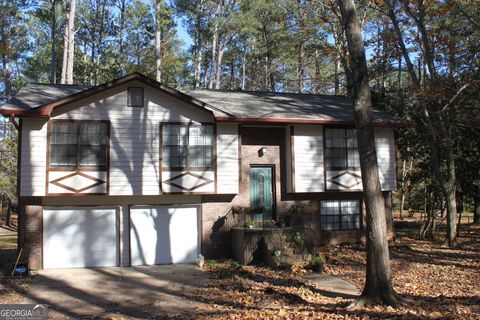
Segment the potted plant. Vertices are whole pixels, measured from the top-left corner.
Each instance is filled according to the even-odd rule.
[[[246,227],[244,228],[250,229],[254,228],[255,224],[253,220],[251,219],[247,219],[249,220],[246,220],[244,226]]]
[[[313,256],[311,261],[310,263],[310,267],[314,272],[318,272],[320,273],[324,271],[326,260],[324,256],[320,254],[318,254]]]
[[[295,243],[298,247],[303,248],[304,244],[304,238],[302,232],[298,231],[297,231],[293,234],[292,238]]]
[[[285,227],[286,225],[286,220],[285,222],[284,218],[280,218],[277,223],[276,225],[279,227]]]

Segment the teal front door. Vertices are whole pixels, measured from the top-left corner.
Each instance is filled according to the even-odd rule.
[[[274,186],[273,182],[273,167],[265,166],[259,167],[250,167],[250,196],[253,219],[258,221],[265,220],[272,220],[273,216],[274,202],[273,190]]]

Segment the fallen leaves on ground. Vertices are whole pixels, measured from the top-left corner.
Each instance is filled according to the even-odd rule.
[[[31,283],[31,279],[11,278],[4,278],[0,280],[0,304],[17,304],[21,303],[24,299],[24,295],[25,295],[29,288]]]
[[[310,283],[303,278],[305,271],[297,269],[290,273],[252,266],[242,267],[230,262],[211,262],[206,266],[214,279],[209,287],[198,290],[192,298],[206,303],[211,307],[194,317],[200,319],[384,319],[480,319],[480,226],[467,226],[463,227],[458,247],[453,249],[447,247],[443,242],[444,235],[440,233],[435,241],[416,239],[416,224],[412,223],[410,227],[398,233],[397,239],[391,243],[390,251],[393,283],[395,289],[402,299],[402,304],[397,307],[383,306],[367,307],[357,311],[349,312],[344,308],[354,300],[326,297]],[[339,277],[354,284],[359,288],[363,288],[365,277],[365,267],[366,257],[364,245],[346,245],[324,248],[323,252],[327,258],[326,272]]]
[[[209,261],[205,268],[211,274],[212,280],[207,288],[198,289],[194,294],[185,294],[184,298],[203,302],[197,312],[188,314],[164,314],[152,313],[152,319],[250,319],[254,320],[271,319],[429,319],[480,319],[480,226],[463,225],[458,247],[453,249],[447,247],[444,243],[444,233],[440,232],[435,241],[417,240],[418,225],[415,220],[410,223],[401,223],[401,228],[396,229],[397,239],[391,243],[390,250],[394,288],[402,299],[402,304],[395,308],[387,306],[367,307],[357,311],[348,312],[345,307],[352,302],[353,298],[332,298],[304,279],[306,271],[300,268],[287,272],[252,266],[243,267],[231,261],[218,262]],[[365,247],[361,245],[345,245],[324,248],[323,253],[327,258],[326,273],[340,277],[362,289],[365,279]],[[28,280],[10,280],[0,281],[0,303],[19,303],[28,289]],[[94,315],[98,319],[133,319],[125,314],[106,314],[101,317]]]

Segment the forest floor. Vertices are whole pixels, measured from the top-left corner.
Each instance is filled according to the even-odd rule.
[[[204,306],[195,313],[183,314],[152,314],[152,318],[165,319],[361,319],[480,319],[480,227],[462,223],[458,248],[449,249],[444,242],[444,229],[442,225],[435,240],[418,240],[419,219],[411,218],[395,223],[396,239],[390,243],[393,285],[395,289],[402,299],[402,304],[395,308],[384,306],[369,307],[356,311],[348,311],[344,308],[354,300],[353,296],[334,297],[324,290],[320,290],[303,277],[309,272],[299,268],[294,268],[293,272],[284,272],[256,266],[243,267],[231,261],[208,261],[205,267],[212,279],[207,287],[188,294],[184,297],[201,302]],[[365,273],[365,248],[362,244],[324,247],[323,252],[327,259],[326,273],[340,277],[361,289],[364,285]],[[30,286],[30,280],[4,279],[0,283],[0,303],[20,303]],[[0,236],[0,252],[6,248],[11,248],[13,244],[11,240],[2,242]],[[131,319],[128,314],[119,314],[108,318],[123,319]]]
[[[396,239],[390,243],[392,277],[395,290],[402,299],[402,304],[395,308],[384,306],[369,307],[350,312],[345,309],[353,301],[355,297],[333,298],[304,279],[305,271],[300,268],[291,273],[280,272],[269,269],[250,266],[240,267],[231,263],[209,263],[208,268],[216,278],[208,288],[198,290],[196,298],[211,305],[211,311],[196,317],[204,319],[373,319],[480,319],[480,227],[462,223],[458,248],[450,249],[445,244],[444,226],[441,225],[435,240],[418,240],[419,217],[406,219],[395,223]],[[344,245],[324,248],[323,253],[327,259],[326,270],[328,274],[338,276],[362,289],[364,284],[366,256],[364,245]]]

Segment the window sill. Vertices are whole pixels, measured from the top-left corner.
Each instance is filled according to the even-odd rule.
[[[108,171],[108,168],[104,167],[95,167],[81,168],[63,167],[51,167],[47,169],[50,171],[91,171]]]

